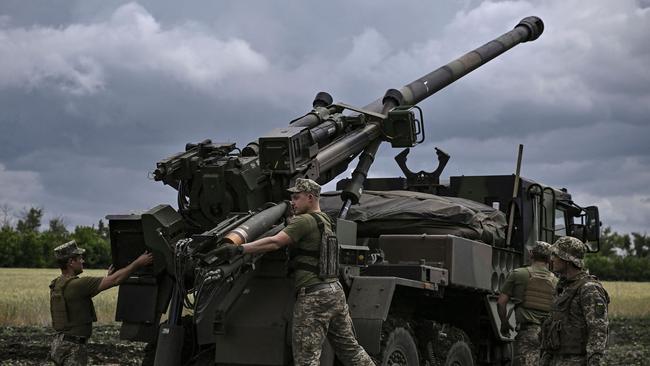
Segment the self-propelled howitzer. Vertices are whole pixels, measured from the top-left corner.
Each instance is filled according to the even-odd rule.
[[[380,144],[387,141],[394,147],[412,147],[424,140],[424,123],[418,103],[519,43],[536,40],[544,30],[540,18],[529,17],[522,20],[514,29],[399,89],[390,89],[380,98],[361,108],[334,102],[329,93],[318,93],[308,113],[240,148],[233,143],[215,143],[210,140],[186,145],[185,151],[158,162],[152,177],[178,190],[178,209],[162,204],[140,215],[109,215],[113,261],[119,269],[144,250],[152,250],[156,258],[153,268],[135,275],[120,287],[116,320],[122,321],[122,338],[150,342],[156,365],[176,365],[190,361],[198,364],[291,365],[289,313],[293,305],[293,290],[287,264],[287,253],[280,251],[262,256],[242,256],[226,261],[214,255],[214,250],[225,242],[239,244],[272,234],[282,229],[288,209],[286,188],[303,176],[323,184],[332,181],[358,156],[359,160],[350,180],[342,188],[337,228],[341,243],[341,279],[349,292],[353,287],[360,295],[350,294],[351,299],[372,295],[380,286],[364,277],[360,268],[380,259],[382,254],[355,240],[355,222],[344,220],[350,209],[361,200],[363,185]],[[383,364],[397,363],[381,335],[391,314],[391,302],[379,296],[376,304],[360,304],[352,313],[361,344]],[[432,298],[443,298],[443,287],[456,279],[447,275],[447,269],[426,264],[417,269],[426,272],[428,281],[421,281],[395,274],[373,278],[392,278],[391,296],[405,288],[423,290]],[[507,339],[491,334],[491,346],[480,355],[495,365],[507,359],[503,352]],[[160,315],[168,310],[168,321],[159,327]],[[191,310],[192,316],[181,321],[183,308]],[[325,351],[323,363],[333,362],[333,355]],[[492,326],[489,322],[481,331],[492,331]],[[491,290],[476,288],[483,295]],[[257,352],[249,350],[253,342]]]
[[[153,177],[178,190],[179,211],[191,225],[206,230],[216,225],[232,212],[243,212],[256,209],[268,202],[278,202],[286,198],[285,189],[299,177],[308,177],[322,184],[327,183],[346,170],[350,162],[365,149],[370,161],[361,163],[350,188],[346,189],[353,203],[358,200],[359,187],[371,164],[372,158],[381,142],[387,141],[398,147],[413,146],[424,134],[411,110],[395,110],[396,107],[413,106],[487,62],[520,43],[537,39],[543,31],[543,23],[539,18],[529,17],[522,20],[514,29],[399,89],[389,89],[383,97],[359,109],[335,102],[329,94],[321,92],[314,99],[312,111],[290,123],[288,127],[278,128],[240,150],[233,143],[215,144],[208,140],[195,144],[187,144],[186,150],[158,163]],[[347,109],[355,114],[345,115]]]

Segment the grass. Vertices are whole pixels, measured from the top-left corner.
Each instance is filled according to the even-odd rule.
[[[614,318],[650,318],[650,286],[650,282],[612,282],[604,281],[603,284],[610,296],[609,315]]]
[[[49,307],[49,291],[48,286],[51,280],[60,274],[59,269],[34,269],[0,268],[0,326],[19,326],[28,325],[49,326],[51,321]],[[603,282],[611,298],[609,309],[610,316],[614,318],[650,318],[650,282]],[[117,297],[117,288],[113,288],[99,294],[93,299],[97,313],[99,324],[115,324],[114,320]],[[85,270],[82,276],[102,276],[106,275],[106,270]]]
[[[0,326],[14,326],[33,325],[48,326],[52,323],[49,307],[49,285],[52,279],[60,275],[60,269],[34,269],[12,268],[0,268],[0,315]],[[115,309],[117,298],[117,288],[112,288],[97,295],[93,299],[99,324],[109,324],[114,323]],[[107,271],[86,269],[81,276],[105,276]]]

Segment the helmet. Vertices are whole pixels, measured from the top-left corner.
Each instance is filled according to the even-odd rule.
[[[552,246],[552,253],[561,259],[572,263],[579,268],[584,268],[584,260],[583,260],[587,250],[587,246],[580,240],[576,238],[567,236],[558,239]]]
[[[537,241],[536,243],[531,250],[531,254],[536,257],[550,257],[552,251],[551,250],[552,246],[548,243],[541,241]]]

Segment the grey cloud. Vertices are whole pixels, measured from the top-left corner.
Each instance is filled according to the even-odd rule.
[[[579,195],[578,199],[586,202],[590,202],[599,207],[600,218],[604,226],[610,226],[616,231],[624,233],[635,232],[649,234],[647,224],[650,219],[650,203],[642,201],[642,197],[635,195],[624,195],[615,193],[606,197],[587,194]]]
[[[584,204],[603,204],[603,220],[618,230],[641,230],[650,209],[642,204],[648,193],[650,154],[646,140],[650,112],[648,11],[642,9],[644,2],[627,1],[511,2],[407,2],[397,12],[389,10],[393,3],[378,1],[343,3],[263,2],[258,3],[198,1],[186,6],[157,1],[138,2],[91,0],[41,3],[8,0],[0,4],[0,51],[17,55],[0,61],[0,104],[0,125],[0,163],[5,169],[0,181],[32,178],[29,193],[11,202],[21,205],[37,204],[70,218],[71,223],[92,223],[105,214],[147,208],[161,202],[174,202],[173,190],[144,178],[156,161],[183,149],[184,143],[209,138],[243,144],[307,111],[317,90],[330,91],[336,100],[362,106],[381,96],[386,89],[400,87],[512,28],[523,16],[538,15],[547,23],[545,33],[535,42],[520,45],[422,103],[427,125],[427,142],[413,150],[408,161],[413,171],[435,169],[433,146],[439,146],[453,155],[444,176],[463,174],[511,174],[514,169],[517,143],[525,143],[523,175],[556,186],[566,186]],[[392,156],[398,152],[383,146],[371,175],[400,175]]]
[[[32,171],[22,170],[10,170],[0,163],[0,182],[2,182],[2,190],[0,190],[0,202],[5,203],[14,208],[21,206],[26,202],[30,202],[42,195],[44,188],[38,173]]]
[[[62,215],[72,223],[92,223],[109,213],[134,212],[152,207],[155,202],[174,202],[174,194],[170,189],[147,179],[146,170],[132,169],[119,166],[118,162],[106,162],[99,158],[75,155],[68,152],[43,150],[35,152],[21,159],[17,164],[33,165],[35,171],[13,171],[0,168],[0,179],[3,183],[3,189],[0,195],[0,203],[8,203],[16,213],[24,208],[36,205],[45,209],[45,220]]]
[[[122,70],[135,73],[152,72],[195,87],[213,89],[223,79],[234,75],[264,72],[268,65],[264,57],[253,51],[245,41],[234,39],[223,41],[210,35],[194,32],[181,26],[170,29],[163,29],[147,10],[137,4],[131,3],[117,8],[108,21],[88,25],[80,24],[70,25],[62,29],[38,27],[34,28],[20,28],[1,31],[0,37],[12,41],[0,43],[0,52],[13,55],[11,59],[3,59],[0,69],[0,87],[24,86],[28,89],[50,86],[72,94],[80,95],[97,93],[106,87],[107,80],[106,69],[110,68],[118,72]]]

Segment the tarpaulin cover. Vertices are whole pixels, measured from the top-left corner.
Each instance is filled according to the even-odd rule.
[[[486,205],[462,198],[438,196],[424,193],[404,191],[364,191],[358,205],[351,206],[347,218],[358,223],[358,237],[376,237],[387,234],[449,234],[480,241],[490,244],[500,246],[505,242],[506,218],[503,212]],[[337,217],[342,204],[339,192],[326,192],[321,195],[321,209],[333,217]]]

